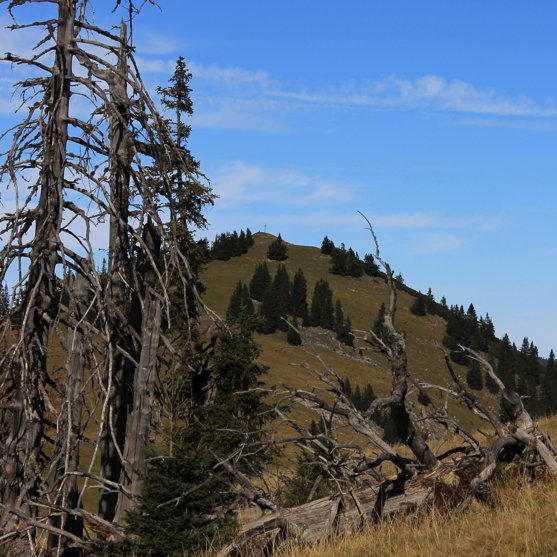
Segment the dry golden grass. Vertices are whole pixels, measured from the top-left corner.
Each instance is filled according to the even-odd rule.
[[[434,510],[420,517],[400,519],[353,534],[321,542],[315,546],[305,547],[290,546],[278,551],[277,557],[466,557],[471,556],[488,557],[537,557],[557,555],[557,484],[552,482],[529,483],[522,478],[515,478],[509,484],[496,486],[492,504],[474,503],[468,511],[454,517]]]

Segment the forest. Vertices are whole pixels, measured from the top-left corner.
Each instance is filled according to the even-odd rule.
[[[360,214],[372,249],[363,256],[326,238],[310,255],[327,266],[327,274],[309,279],[295,255],[296,247],[282,238],[243,230],[219,234],[212,243],[198,237],[206,228],[207,210],[218,201],[189,146],[192,76],[183,57],[177,58],[172,76],[151,95],[138,69],[132,24],[149,2],[114,2],[112,27],[96,26],[92,1],[51,0],[49,19],[20,21],[15,15],[36,0],[2,2],[13,20],[8,32],[18,33],[32,28],[42,33],[31,55],[4,52],[0,60],[35,74],[17,83],[24,114],[15,126],[3,131],[0,180],[18,202],[0,217],[1,350],[0,355],[0,549],[6,555],[152,555],[271,555],[287,543],[306,544],[385,523],[394,516],[418,515],[431,507],[447,515],[464,513],[476,502],[488,502],[494,477],[522,475],[537,483],[557,474],[557,450],[537,419],[556,412],[557,378],[554,352],[543,362],[534,343],[526,338],[520,348],[496,336],[490,316],[478,316],[472,303],[467,309],[413,290],[391,267],[367,215]],[[407,334],[398,323],[402,299],[413,304],[404,315],[419,327],[426,321],[443,326],[442,341],[433,347],[441,363],[437,382],[409,365]],[[273,335],[289,350],[298,350],[296,382],[270,383],[273,370],[262,361],[262,343]],[[365,283],[382,293],[378,312],[365,316],[367,328],[355,327],[354,307],[347,308],[344,285]],[[251,263],[242,279],[226,285],[231,294],[220,311],[210,306],[207,269],[230,269],[238,261]],[[92,237],[102,225],[108,230],[104,262],[94,253]],[[369,380],[354,382],[341,364],[350,360],[369,370]],[[380,390],[372,380],[378,357],[384,372]],[[283,466],[278,487],[271,485],[271,469]],[[340,358],[332,365],[326,350]]]

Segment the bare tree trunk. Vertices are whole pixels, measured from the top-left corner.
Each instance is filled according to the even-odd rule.
[[[130,301],[129,292],[131,283],[130,268],[130,251],[128,227],[130,191],[130,168],[131,162],[127,86],[126,77],[128,72],[127,57],[127,27],[122,23],[120,30],[121,47],[119,53],[118,70],[121,75],[114,75],[110,87],[114,111],[112,115],[111,134],[112,171],[111,176],[111,200],[116,213],[110,215],[109,248],[109,273],[110,277],[109,294],[109,318],[111,322],[111,345],[113,356],[109,364],[107,384],[111,383],[110,400],[102,434],[101,470],[104,478],[114,482],[119,482],[122,474],[122,456],[124,448],[127,420],[130,409],[134,377],[133,363],[116,349],[122,347],[130,354],[134,354],[132,338],[128,332],[128,323],[123,322],[127,319]],[[99,505],[100,517],[111,522],[116,514],[119,494],[116,490],[102,493]]]
[[[59,422],[56,450],[60,454],[54,484],[63,483],[60,495],[54,502],[57,506],[73,510],[78,508],[79,494],[77,483],[77,475],[71,474],[78,471],[79,463],[80,438],[82,434],[82,425],[83,395],[82,391],[85,348],[82,321],[86,316],[89,284],[86,278],[78,274],[69,287],[72,291],[71,318],[74,327],[68,330],[66,342],[65,375],[65,390],[66,398]],[[53,525],[79,537],[83,535],[83,517],[67,514],[62,517],[56,516],[50,521]],[[60,544],[64,545],[63,555],[68,557],[77,553],[78,549],[66,547],[67,539],[51,534],[49,538],[49,547],[56,547]]]
[[[154,397],[154,391],[157,357],[161,327],[161,303],[154,290],[156,278],[149,261],[142,257],[138,267],[138,274],[143,275],[145,282],[145,293],[143,299],[143,315],[141,329],[141,352],[138,367],[135,374],[133,393],[134,397],[133,408],[128,423],[124,456],[125,461],[124,476],[121,483],[133,497],[141,495],[143,483],[142,478],[144,470],[145,451],[148,441]],[[159,255],[160,241],[152,224],[149,220],[143,231],[143,239],[156,261]],[[118,508],[117,520],[122,520],[125,516],[125,512],[135,504],[135,500],[123,496]]]
[[[29,278],[24,302],[25,314],[15,366],[18,374],[16,404],[22,406],[14,410],[14,427],[6,451],[7,459],[6,466],[8,479],[3,499],[4,511],[0,525],[4,527],[12,515],[9,508],[20,507],[25,497],[34,498],[37,492],[44,429],[45,399],[45,385],[47,381],[47,364],[48,344],[51,318],[56,311],[57,297],[55,290],[55,267],[59,262],[58,250],[62,217],[64,174],[68,136],[68,118],[72,69],[72,45],[76,8],[76,0],[59,0],[58,5],[58,16],[56,42],[56,57],[52,74],[46,93],[49,97],[46,103],[49,115],[44,136],[44,158],[41,165],[40,186],[41,190],[37,212],[35,233],[31,253]],[[36,507],[29,507],[27,514],[36,517]]]

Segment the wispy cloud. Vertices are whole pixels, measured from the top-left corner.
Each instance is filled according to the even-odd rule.
[[[540,105],[524,97],[514,99],[490,89],[480,89],[460,80],[448,80],[440,76],[428,75],[412,80],[392,75],[366,85],[355,88],[351,91],[344,87],[338,87],[341,93],[274,91],[275,96],[316,104],[418,108],[492,115],[541,117],[557,116],[557,107],[550,105]]]
[[[293,169],[270,169],[240,161],[235,161],[224,166],[217,170],[213,181],[214,191],[220,196],[219,205],[223,207],[230,207],[238,204],[255,203],[263,202],[268,203],[278,202],[281,206],[296,205],[303,205],[309,202],[336,202],[340,198],[347,200],[351,195],[339,184],[326,180],[319,176],[305,174]]]
[[[557,131],[557,122],[553,121],[540,121],[508,119],[492,118],[463,118],[455,120],[455,125],[474,127],[488,127],[510,129],[535,131],[548,132],[553,132]]]
[[[159,56],[176,53],[184,49],[185,46],[183,41],[175,37],[152,32],[145,32],[140,35],[139,40],[135,41],[138,46],[138,52],[155,56]]]
[[[494,230],[503,228],[506,224],[504,220],[499,217],[491,216],[480,216],[460,217],[446,216],[420,211],[415,212],[386,214],[384,215],[376,215],[372,217],[374,225],[386,228],[431,229],[457,229],[480,230]]]

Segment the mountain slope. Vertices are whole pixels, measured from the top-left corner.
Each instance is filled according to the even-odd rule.
[[[383,278],[364,276],[357,278],[339,276],[329,273],[330,256],[321,254],[320,248],[288,244],[288,259],[284,262],[291,279],[300,267],[303,271],[308,283],[308,304],[311,298],[315,281],[324,277],[329,283],[335,297],[341,300],[345,316],[350,316],[355,334],[360,336],[372,325],[382,303],[387,301],[388,293]],[[428,382],[446,385],[449,379],[440,345],[446,330],[446,321],[438,316],[416,316],[409,312],[415,298],[407,292],[399,291],[396,325],[407,333],[409,371],[415,377]],[[230,297],[238,281],[248,283],[253,275],[256,265],[266,261],[272,277],[280,263],[266,259],[268,246],[276,238],[272,235],[259,232],[254,235],[255,244],[247,254],[224,261],[212,261],[204,272],[203,279],[207,291],[205,296],[206,304],[221,315],[225,315]],[[368,362],[360,361],[358,351],[345,347],[340,351],[337,343],[327,340],[332,333],[312,328],[310,335],[325,361],[343,377],[348,377],[353,386],[371,383],[377,395],[386,394],[390,388],[391,378],[386,360],[380,355],[368,350],[364,352]],[[312,383],[312,376],[295,365],[305,361],[316,368],[318,362],[309,355],[304,347],[294,347],[287,344],[285,333],[278,332],[270,335],[257,335],[263,351],[260,361],[270,367],[267,382],[272,385],[286,383],[305,388]],[[477,426],[476,418],[466,409],[455,404],[449,407],[464,428]],[[483,394],[490,399],[493,406],[497,405],[497,400],[484,389]],[[461,374],[467,368],[456,366]],[[357,346],[365,347],[364,343],[358,341]],[[431,398],[439,396],[432,392]]]

